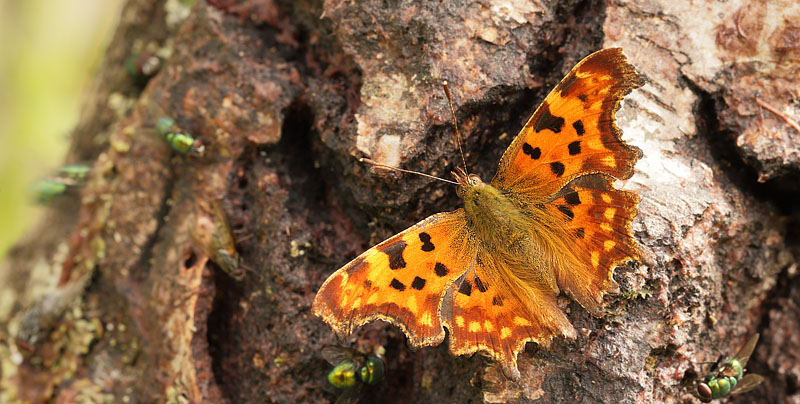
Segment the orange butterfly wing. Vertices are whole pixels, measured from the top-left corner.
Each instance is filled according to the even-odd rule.
[[[620,141],[621,132],[616,125],[614,115],[625,95],[644,84],[633,68],[626,60],[620,48],[610,48],[593,53],[580,62],[572,70],[544,100],[503,155],[492,184],[498,188],[512,189],[517,193],[546,197],[554,194],[575,177],[591,173],[605,173],[619,179],[627,179],[632,175],[635,162],[641,157],[641,151]]]
[[[440,313],[441,303],[447,288],[465,272],[475,250],[468,246],[469,241],[462,209],[452,212],[433,215],[365,252],[331,275],[321,287],[312,306],[312,312],[324,320],[339,336],[346,336],[359,326],[376,319],[385,320],[400,327],[408,337],[411,345],[416,347],[440,344],[444,337]]]
[[[516,365],[518,353],[529,340],[546,345],[552,337],[558,334],[571,338],[575,338],[575,331],[565,315],[557,306],[555,295],[550,290],[531,290],[526,287],[513,287],[507,283],[508,279],[502,276],[501,263],[497,262],[488,252],[482,251],[474,262],[474,265],[461,282],[456,282],[449,291],[448,298],[442,311],[444,322],[450,332],[449,341],[451,353],[456,356],[482,351],[489,353],[502,367],[505,374],[516,379],[520,375]],[[515,289],[524,292],[524,296],[511,295]]]
[[[566,268],[555,268],[558,285],[591,312],[597,314],[604,293],[617,287],[612,277],[614,267],[627,260],[639,258],[639,251],[630,233],[630,224],[634,217],[639,199],[635,194],[614,189],[609,182],[614,179],[627,179],[632,176],[634,164],[642,155],[640,150],[623,142],[614,117],[624,96],[644,84],[618,47],[594,52],[580,62],[545,99],[503,155],[492,185],[529,205],[543,205],[553,217],[559,218],[566,231],[558,233],[561,245],[568,245],[580,264]]]
[[[600,315],[600,306],[604,292],[618,288],[613,279],[613,267],[626,261],[637,258],[640,254],[637,244],[631,235],[630,225],[635,216],[639,197],[635,193],[613,189],[610,183],[612,179],[604,175],[591,175],[578,178],[560,192],[560,196],[544,206],[554,215],[559,215],[564,219],[567,233],[562,236],[574,246],[573,252],[580,264],[566,269],[556,267],[558,285],[589,311],[596,315]]]

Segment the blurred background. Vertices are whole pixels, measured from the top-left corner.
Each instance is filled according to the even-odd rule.
[[[45,207],[35,205],[32,200],[31,187],[35,181],[51,174],[63,163],[69,140],[69,134],[77,120],[82,100],[82,94],[99,65],[106,47],[111,38],[124,0],[0,0],[0,260],[4,257],[7,251],[32,225]]]

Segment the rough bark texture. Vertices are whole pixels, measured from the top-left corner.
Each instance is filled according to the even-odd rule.
[[[767,377],[767,383],[736,402],[800,402],[800,285],[797,281],[800,130],[790,124],[800,118],[800,5],[794,0],[705,2],[471,1],[440,2],[199,0],[190,7],[179,1],[140,0],[128,3],[75,132],[68,160],[95,163],[81,197],[58,200],[40,224],[12,250],[0,268],[0,402],[331,402],[339,395],[324,379],[330,367],[320,356],[320,347],[337,343],[333,334],[309,310],[317,288],[330,273],[369,246],[431,214],[458,207],[454,188],[418,177],[376,171],[356,162],[359,157],[443,176],[459,162],[440,80],[450,81],[469,167],[489,180],[502,152],[548,90],[583,56],[602,47],[620,46],[649,83],[628,97],[618,117],[627,140],[645,151],[634,177],[621,185],[643,196],[634,231],[648,257],[615,271],[623,293],[606,299],[609,315],[597,320],[572,301],[567,311],[580,336],[573,342],[558,340],[546,351],[530,343],[519,359],[522,378],[514,383],[483,358],[450,358],[445,345],[411,352],[398,329],[379,322],[362,328],[349,342],[385,348],[388,367],[385,382],[365,392],[367,402],[490,402],[671,403],[692,401],[684,384],[722,354],[729,355],[755,331],[763,334],[748,368]],[[206,242],[216,203],[228,215],[246,276],[238,283],[214,264],[215,251]],[[167,114],[206,145],[203,156],[177,156],[152,132],[156,119]],[[160,73],[142,87],[128,79],[121,66],[129,51],[153,49],[167,59]]]

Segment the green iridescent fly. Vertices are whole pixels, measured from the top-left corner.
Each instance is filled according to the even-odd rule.
[[[71,165],[66,165],[59,168],[59,175],[63,177],[69,178],[76,181],[83,181],[91,168],[91,166],[84,164],[69,164]]]
[[[385,373],[385,363],[380,354],[364,354],[354,349],[335,346],[327,346],[322,349],[321,354],[334,368],[328,373],[327,380],[333,386],[344,391],[336,402],[338,404],[357,403],[365,387],[369,385],[375,385],[382,381]]]
[[[760,334],[756,333],[739,350],[734,356],[726,361],[719,367],[719,360],[702,382],[697,383],[694,395],[704,403],[708,403],[715,399],[721,398],[730,395],[740,394],[753,389],[764,381],[764,377],[751,373],[744,376],[744,370],[758,340]]]
[[[72,164],[60,167],[57,175],[37,181],[32,187],[32,191],[36,203],[44,205],[52,203],[58,197],[65,194],[71,190],[83,185],[87,174],[92,167],[85,164]]]
[[[156,130],[168,143],[175,151],[183,155],[190,154],[197,155],[201,155],[204,149],[203,145],[199,140],[194,138],[191,134],[184,132],[177,126],[172,118],[166,117],[161,117],[156,124]]]
[[[66,183],[57,179],[52,179],[48,178],[37,181],[32,187],[32,193],[34,194],[34,198],[37,203],[44,205],[51,203],[57,197],[66,193],[69,185]]]
[[[146,51],[139,53],[135,53],[129,56],[125,63],[125,70],[128,75],[137,81],[146,82],[146,80],[158,73],[162,66],[162,60],[153,52]]]

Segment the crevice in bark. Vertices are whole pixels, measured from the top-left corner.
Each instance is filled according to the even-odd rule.
[[[793,201],[800,197],[799,193],[784,184],[785,180],[780,178],[759,183],[757,170],[747,162],[736,145],[735,132],[722,129],[718,117],[718,111],[724,107],[724,101],[719,94],[708,93],[684,75],[680,80],[699,98],[694,112],[697,119],[698,137],[691,142],[700,142],[708,151],[712,159],[711,166],[717,168],[714,173],[726,177],[721,183],[728,183],[757,200],[769,204],[780,217],[775,224],[779,227],[789,251],[795,255],[800,241],[800,233],[796,230],[800,221],[800,208]],[[770,313],[784,311],[782,306],[789,299],[800,276],[790,274],[789,267],[785,267],[778,275],[777,280],[761,306],[760,315],[756,329],[762,336],[760,343],[768,343],[764,333],[772,328]],[[772,386],[769,391],[784,391],[789,395],[795,394],[798,387],[795,380],[772,370],[767,361],[766,353],[759,354],[758,345],[747,367],[749,372],[761,374]],[[753,245],[760,244],[764,240],[752,240]],[[732,354],[724,351],[723,356]]]
[[[184,267],[186,268],[190,268],[194,266],[196,262],[197,258],[196,254],[192,251],[189,256],[184,261]]]
[[[216,294],[208,321],[207,335],[215,380],[225,396],[233,402],[253,395],[239,391],[242,381],[230,378],[242,371],[257,371],[249,363],[235,363],[232,359],[251,349],[253,344],[264,350],[257,342],[237,340],[243,335],[266,333],[274,342],[285,339],[284,330],[272,330],[273,323],[269,321],[259,327],[243,324],[245,316],[239,302],[248,301],[251,305],[258,301],[256,289],[269,289],[280,295],[281,286],[275,286],[276,278],[282,286],[287,282],[283,269],[275,267],[263,267],[264,263],[277,260],[264,257],[265,252],[257,249],[266,237],[275,248],[265,254],[279,256],[286,253],[276,245],[283,242],[284,230],[327,212],[323,205],[326,186],[315,163],[316,158],[313,152],[313,132],[311,128],[314,117],[308,105],[301,99],[297,99],[281,113],[284,117],[279,144],[257,148],[253,143],[247,146],[232,169],[226,207],[230,207],[231,228],[235,235],[245,235],[236,241],[236,248],[242,259],[242,264],[247,274],[243,282],[235,281],[213,265]],[[264,213],[260,207],[265,197],[274,202],[281,197],[285,190],[284,212]],[[273,175],[278,184],[267,185],[263,182]],[[265,222],[279,217],[289,221]],[[297,272],[304,270],[298,260]],[[277,236],[273,231],[280,231],[281,237]],[[316,220],[328,220],[324,217]]]
[[[794,288],[796,288],[800,279],[800,275],[796,274],[791,274],[788,267],[782,270],[778,275],[775,285],[768,295],[768,299],[762,305],[764,315],[761,316],[757,329],[762,333],[762,342],[764,339],[764,333],[769,331],[772,327],[770,313],[783,311],[783,306],[790,299]],[[756,346],[756,350],[748,363],[747,370],[764,376],[768,383],[773,384],[770,391],[784,390],[787,397],[796,394],[798,390],[797,380],[787,375],[781,375],[766,363],[766,354],[760,354]],[[778,384],[780,387],[773,386]]]
[[[701,88],[686,76],[682,76],[681,80],[698,98],[695,114],[697,118],[698,134],[698,140],[704,143],[720,171],[728,181],[744,192],[763,202],[768,202],[779,209],[780,213],[784,214],[799,213],[800,209],[793,203],[800,195],[796,192],[784,187],[781,180],[772,180],[762,183],[757,181],[758,173],[742,156],[736,146],[734,134],[730,131],[721,128],[717,112],[725,102],[720,95],[707,92]]]
[[[167,221],[172,205],[170,202],[174,195],[176,179],[175,167],[171,166],[170,172],[164,183],[164,192],[161,194],[165,195],[155,216],[157,221],[156,228],[147,240],[143,245],[141,250],[141,254],[137,262],[133,265],[133,269],[130,274],[131,280],[139,283],[144,282],[151,268],[152,259],[154,255],[154,250],[161,237],[161,233]]]
[[[235,388],[235,384],[230,382],[227,377],[231,373],[224,370],[225,361],[231,353],[229,347],[235,343],[238,329],[231,326],[231,322],[241,309],[238,304],[244,297],[244,287],[210,261],[208,262],[213,272],[214,287],[216,292],[213,300],[211,310],[208,316],[206,337],[208,341],[208,353],[211,359],[211,366],[215,382],[226,399],[230,400],[238,395],[230,389]]]
[[[279,177],[283,187],[291,190],[287,203],[287,208],[292,216],[308,214],[307,208],[311,213],[322,210],[312,206],[322,202],[325,187],[319,168],[319,162],[313,147],[312,132],[313,113],[307,104],[302,100],[295,100],[284,113],[284,120],[281,140],[272,156],[280,156],[282,169],[288,171]],[[289,183],[284,183],[286,179]]]
[[[234,236],[236,250],[240,258],[240,267],[246,271],[244,281],[236,281],[210,260],[207,264],[212,272],[215,293],[207,319],[205,336],[208,342],[208,354],[211,360],[211,367],[213,378],[221,393],[230,402],[235,402],[234,398],[241,396],[236,392],[237,384],[231,377],[237,371],[230,368],[229,358],[236,355],[237,338],[241,332],[237,319],[241,314],[240,302],[245,300],[249,285],[258,283],[259,274],[254,271],[252,258],[258,254],[253,245],[259,241],[247,236],[253,231],[248,227],[256,220],[253,216],[251,202],[252,192],[257,192],[258,182],[253,176],[253,167],[260,155],[254,146],[248,144],[233,164],[232,177],[228,179],[228,190],[225,198],[222,202],[222,208],[228,215],[231,230]]]

